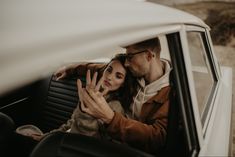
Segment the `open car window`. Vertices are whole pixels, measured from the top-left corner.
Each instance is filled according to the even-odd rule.
[[[205,44],[206,41],[203,41],[203,37],[205,40],[205,33],[201,32],[192,31],[188,31],[187,34],[189,50],[189,54],[191,61],[192,70],[196,96],[197,100],[197,104],[202,125],[203,128],[210,108],[213,103],[212,100],[213,95],[215,91],[214,89],[217,83],[217,79],[213,69],[214,68],[212,63],[211,62],[208,57],[211,57]]]

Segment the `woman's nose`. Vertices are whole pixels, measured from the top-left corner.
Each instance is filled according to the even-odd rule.
[[[112,78],[112,74],[108,74],[107,77],[108,80],[111,80]]]

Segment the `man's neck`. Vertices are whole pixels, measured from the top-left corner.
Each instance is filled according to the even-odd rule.
[[[144,77],[146,78],[144,78],[146,82],[146,84],[149,84],[157,80],[163,76],[164,74],[164,64],[160,59],[158,60],[151,61],[153,62],[150,65],[150,67],[149,74]]]

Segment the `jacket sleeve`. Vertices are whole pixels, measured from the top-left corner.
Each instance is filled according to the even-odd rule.
[[[168,119],[168,115],[169,101],[167,101],[156,111],[150,120],[147,120],[151,122],[142,122],[124,117],[124,116],[119,113],[115,112],[115,114],[111,122],[108,126],[107,129],[109,133],[113,138],[122,142],[127,143],[130,145],[148,152],[156,152],[156,148],[157,149],[165,144],[166,136],[167,132],[166,131]]]

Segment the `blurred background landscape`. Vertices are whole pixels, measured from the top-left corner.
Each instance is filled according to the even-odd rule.
[[[198,17],[203,20],[206,24],[210,26],[211,30],[211,36],[217,58],[220,63],[220,65],[224,65],[229,66],[233,68],[233,96],[235,92],[235,86],[234,88],[235,80],[235,0],[215,0],[211,1],[199,0],[148,0],[148,1],[165,5],[179,9],[190,13]],[[233,156],[235,156],[235,103],[233,100],[233,119],[232,123],[233,127]]]

